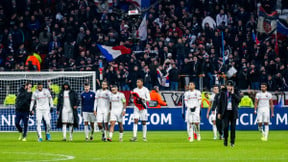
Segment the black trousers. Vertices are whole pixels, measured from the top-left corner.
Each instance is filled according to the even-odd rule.
[[[24,139],[27,135],[28,124],[29,118],[29,112],[16,112],[16,114],[15,125],[19,132],[22,133],[23,133],[23,134]],[[20,123],[21,119],[24,126],[24,132],[23,130],[21,126],[20,127]]]
[[[227,143],[227,142],[229,135],[229,126],[230,128],[230,143],[233,144],[235,143],[235,136],[236,122],[236,118],[234,116],[233,111],[226,111],[223,119],[224,121],[224,139],[226,143]]]
[[[223,134],[224,120],[223,119],[219,119],[217,118],[218,114],[217,113],[216,120],[216,126],[220,136],[224,135]]]

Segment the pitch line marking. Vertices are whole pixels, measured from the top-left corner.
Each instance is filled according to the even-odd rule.
[[[215,158],[196,158],[190,157],[192,158],[94,158],[90,160],[94,160],[96,161],[105,160],[124,160],[128,161],[143,160],[165,160],[169,161],[173,160],[171,161],[180,160],[215,160]],[[248,158],[242,159],[230,158],[220,159],[223,161],[229,161],[246,160],[253,160],[251,161],[260,160],[264,161],[273,160],[287,160],[287,158],[282,158],[278,157],[280,158],[270,158],[272,159],[266,158]]]
[[[21,162],[27,162],[36,161],[41,162],[56,161],[61,161],[72,160],[76,157],[69,155],[62,154],[46,153],[41,153],[25,152],[1,152],[1,154],[24,154],[37,155],[41,154],[40,155],[50,156],[52,157],[54,156],[55,158],[44,160],[24,160],[26,161],[21,160]]]

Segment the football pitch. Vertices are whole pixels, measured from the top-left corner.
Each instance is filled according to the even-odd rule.
[[[288,131],[270,131],[269,137],[269,141],[265,142],[260,140],[260,133],[257,131],[237,131],[235,147],[223,147],[223,141],[212,139],[212,131],[201,131],[201,141],[195,141],[191,143],[188,141],[186,131],[148,131],[147,138],[149,142],[144,142],[139,137],[137,142],[128,142],[133,132],[124,132],[124,142],[118,142],[118,133],[114,132],[113,142],[104,142],[100,141],[101,133],[97,133],[94,137],[94,141],[84,141],[84,132],[78,132],[74,133],[73,142],[65,142],[61,141],[62,136],[61,132],[52,132],[52,141],[44,141],[40,143],[36,141],[36,132],[28,132],[28,142],[17,141],[18,133],[0,133],[0,161],[6,162],[19,161],[40,161],[44,162],[49,161],[133,161],[181,161],[244,161],[288,161],[288,141],[287,139]],[[143,136],[139,132],[138,137]]]

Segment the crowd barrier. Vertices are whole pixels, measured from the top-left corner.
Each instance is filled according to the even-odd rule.
[[[148,130],[163,130],[167,131],[180,130],[186,130],[186,123],[182,117],[181,108],[174,108],[149,109],[148,110],[149,115],[148,120]],[[248,108],[240,108],[239,111],[239,117],[237,121],[237,130],[257,130],[256,116],[254,113],[254,109]],[[4,109],[0,109],[0,131],[16,131],[15,124],[15,108],[6,108]],[[275,117],[271,118],[270,129],[273,130],[288,130],[288,108],[276,108],[275,111]],[[133,108],[127,108],[126,114],[124,118],[124,129],[128,131],[132,130],[133,124]],[[212,130],[211,120],[210,122],[206,117],[207,109],[201,109],[201,130]],[[59,129],[56,129],[56,125],[57,115],[55,109],[51,114],[52,131],[59,131]],[[29,124],[29,131],[35,131],[36,129],[35,115],[30,117]],[[81,131],[84,129],[83,120],[81,116],[80,109],[79,111],[79,121],[80,127],[76,130]],[[139,129],[141,131],[141,125]]]

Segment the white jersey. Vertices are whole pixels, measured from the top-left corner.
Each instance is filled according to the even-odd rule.
[[[97,107],[97,111],[103,112],[107,112],[108,114],[110,106],[110,101],[109,101],[111,93],[109,90],[105,90],[101,89],[96,91],[96,95],[95,100],[96,98],[95,107]]]
[[[256,94],[256,98],[258,101],[258,108],[268,108],[269,110],[270,105],[270,101],[272,98],[272,94],[268,92],[262,93],[264,92],[260,92]]]
[[[216,95],[214,94],[216,93],[212,93],[210,96],[209,101],[210,99],[210,103],[212,103],[211,106],[213,103]]]
[[[140,98],[144,99],[146,101],[145,103],[146,105],[146,102],[151,100],[150,98],[150,94],[148,89],[147,88],[143,86],[141,89],[137,87],[138,88],[134,88],[133,92],[137,93],[138,94]],[[135,105],[134,108],[136,108]]]
[[[119,92],[118,92],[115,94],[111,93],[110,97],[111,107],[111,111],[115,111],[120,112],[118,111],[123,111],[123,103],[126,103],[126,99],[123,93]]]
[[[36,110],[49,110],[53,105],[53,100],[49,90],[44,88],[43,87],[42,91],[40,91],[37,89],[32,95],[32,97],[30,107],[30,111],[32,111],[35,101],[36,101]]]
[[[202,99],[201,94],[202,93],[198,90],[193,90],[195,91],[187,91],[184,93],[184,97],[185,105],[187,108],[194,108],[192,107],[200,108]]]
[[[68,90],[64,90],[64,95],[63,93],[64,97],[63,106],[63,111],[68,112],[72,112],[71,105],[70,101],[69,94],[70,91]]]

